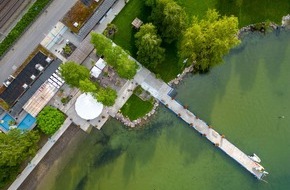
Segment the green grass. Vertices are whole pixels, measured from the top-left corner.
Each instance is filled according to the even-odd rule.
[[[133,20],[137,17],[143,21],[145,24],[147,21],[147,17],[148,17],[151,10],[147,7],[145,7],[144,2],[143,0],[130,0],[125,7],[113,21],[112,23],[116,25],[118,27],[118,31],[115,35],[113,39],[114,42],[126,50],[129,51],[132,56],[136,56],[137,49],[135,46],[135,42],[134,35],[137,31],[137,30],[133,28],[131,24]]]
[[[24,15],[21,19],[16,25],[10,32],[7,36],[0,44],[0,57],[7,51],[22,34],[26,29],[34,20],[42,11],[47,4],[51,2],[51,0],[37,0],[29,9]]]
[[[289,0],[281,0],[278,2],[267,0],[254,0],[256,1],[248,0],[234,0],[230,1],[224,0],[174,0],[184,8],[190,18],[197,16],[201,19],[208,9],[217,9],[221,15],[236,15],[239,19],[239,26],[242,27],[254,23],[262,22],[268,20],[273,21],[279,24],[281,21],[282,16],[288,14],[290,11],[290,5]],[[135,59],[137,50],[135,43],[134,35],[137,31],[131,27],[131,23],[134,19],[136,17],[140,18],[145,23],[147,22],[147,18],[150,13],[150,9],[144,6],[144,0],[130,0],[129,2],[116,18],[113,22],[119,29],[114,38],[113,41],[129,52]],[[178,64],[179,60],[175,43],[170,45],[165,45],[166,50],[165,61],[161,63],[155,69],[151,70],[156,74],[158,74],[166,83],[177,76],[176,75],[180,73],[182,69],[180,64]]]
[[[163,45],[166,50],[165,55],[165,60],[157,65],[157,67],[152,70],[154,73],[160,75],[161,79],[162,79],[166,82],[168,82],[174,78],[180,73],[182,72],[182,69],[180,64],[179,63],[179,58],[177,54],[177,50],[178,51],[175,43],[173,44],[167,45]]]
[[[132,121],[144,116],[153,109],[153,105],[152,101],[144,101],[134,94],[132,94],[132,95],[121,109],[121,113],[125,116],[130,117],[128,118]]]
[[[199,16],[197,17],[202,18],[204,14],[205,14],[208,9],[212,9],[215,8],[216,2],[216,0],[175,0],[178,4],[184,8],[190,19],[191,18],[194,16]]]

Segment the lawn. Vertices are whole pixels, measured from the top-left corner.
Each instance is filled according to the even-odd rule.
[[[143,0],[130,0],[124,8],[119,14],[113,21],[112,23],[116,25],[118,27],[118,31],[114,37],[113,40],[116,44],[120,46],[126,50],[130,52],[131,55],[135,57],[137,50],[135,46],[135,42],[134,35],[137,31],[137,30],[133,28],[131,24],[133,20],[137,17],[143,21],[145,24],[147,21],[147,17],[148,17],[151,10],[147,7],[145,5]]]
[[[288,14],[290,11],[290,5],[289,0],[281,0],[278,2],[267,0],[266,1],[258,0],[254,1],[250,0],[234,0],[230,1],[224,0],[174,0],[184,8],[190,18],[197,15],[200,19],[210,7],[211,9],[215,8],[223,15],[236,15],[239,19],[239,26],[242,27],[250,24],[270,20],[280,24],[282,16]],[[126,50],[130,52],[132,56],[136,58],[137,49],[135,46],[135,42],[134,35],[137,31],[130,25],[136,16],[141,19],[145,24],[147,22],[147,18],[150,13],[150,9],[146,7],[143,0],[131,0],[119,14],[113,22],[118,27],[118,31],[113,39],[114,42]],[[170,45],[163,45],[166,49],[165,61],[161,63],[152,71],[159,74],[159,75],[166,83],[177,76],[176,75],[180,73],[182,69],[182,65],[178,64],[179,60],[176,44],[172,44]]]
[[[144,116],[150,111],[152,110],[153,106],[153,105],[152,101],[144,101],[134,94],[132,94],[132,95],[121,109],[121,113],[125,116],[130,117],[128,118],[132,121]]]

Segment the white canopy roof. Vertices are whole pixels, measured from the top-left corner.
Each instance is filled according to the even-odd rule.
[[[99,68],[101,70],[103,70],[106,65],[106,63],[102,58],[98,58],[100,59],[95,63],[95,66]]]
[[[94,67],[91,69],[90,74],[96,78],[98,78],[98,77],[101,73],[102,71],[98,68],[94,66]]]
[[[92,95],[88,93],[83,93],[85,94],[81,94],[76,101],[75,105],[75,109],[78,115],[82,118],[86,120],[90,120],[95,118],[99,116],[101,113],[103,109],[103,105],[96,100]]]

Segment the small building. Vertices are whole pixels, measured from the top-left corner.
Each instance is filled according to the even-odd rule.
[[[131,24],[134,26],[132,27],[136,27],[134,28],[139,29],[143,23],[143,21],[142,21],[138,18],[136,17]]]

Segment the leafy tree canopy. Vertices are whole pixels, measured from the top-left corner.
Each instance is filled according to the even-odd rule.
[[[19,169],[21,163],[27,159],[28,157],[33,156],[36,152],[37,148],[37,144],[40,138],[40,137],[37,131],[21,131],[18,129],[12,129],[6,134],[0,132],[0,187],[4,186],[7,182],[16,176]]]
[[[38,114],[37,118],[37,122],[38,126],[41,130],[43,133],[48,134],[50,135],[55,133],[63,123],[65,119],[65,115],[62,112],[51,106],[47,106]]]
[[[96,85],[87,78],[86,79],[79,81],[79,89],[83,92],[95,92],[97,89]]]
[[[120,77],[128,79],[132,79],[135,75],[137,71],[138,67],[137,63],[133,60],[129,58],[127,54],[123,54],[125,55],[120,56],[117,61],[117,68],[118,68],[117,72]]]
[[[97,92],[93,94],[94,96],[98,101],[102,103],[106,106],[110,106],[114,105],[115,101],[115,100],[117,97],[117,92],[109,87],[105,88],[100,88]]]
[[[180,57],[188,63],[186,64],[192,64],[195,60],[196,62],[194,66],[198,70],[206,70],[222,62],[222,57],[229,52],[230,49],[235,46],[240,42],[237,36],[238,28],[238,19],[233,16],[228,17],[226,16],[221,17],[217,11],[213,10],[208,10],[204,19],[199,20],[195,17],[192,22],[191,26],[185,31],[183,38],[180,44]]]
[[[144,65],[150,68],[154,68],[156,67],[158,63],[162,62],[164,60],[164,56],[165,50],[161,46],[161,42],[162,42],[161,38],[158,37],[156,28],[155,27],[152,23],[148,23],[141,26],[139,31],[135,34],[136,41],[136,45],[138,49],[137,54],[137,59]]]
[[[34,155],[36,153],[37,147],[37,143],[39,140],[39,134],[35,131],[25,131],[23,132],[18,129],[11,129],[7,134],[1,133],[0,134],[0,166],[8,166],[10,167],[19,165],[22,162],[30,156]]]
[[[163,39],[164,37],[165,42],[170,43],[176,40],[181,36],[183,30],[184,31],[186,29],[188,21],[187,15],[183,8],[173,1],[169,2],[171,3],[167,3],[165,7],[163,12],[164,16],[163,22],[162,23],[162,27],[160,28]]]
[[[171,43],[179,38],[184,30],[186,29],[188,21],[188,18],[186,13],[182,7],[178,5],[175,1],[171,0],[146,0],[146,4],[152,7],[152,10],[150,18],[155,26],[157,27],[161,34],[161,36],[167,43]]]
[[[94,33],[95,32],[91,33],[91,42],[94,46],[96,50],[98,55],[104,55],[104,51],[108,48],[110,48],[112,45],[112,41],[107,39],[106,37],[100,34]]]
[[[138,66],[136,62],[130,59],[129,55],[120,47],[115,44],[113,44],[111,40],[100,34],[95,33],[91,33],[91,42],[94,46],[96,48],[97,52],[99,55],[103,55],[106,62],[111,66],[115,68],[120,77],[128,79],[132,79],[135,75],[137,71]]]
[[[79,87],[79,81],[83,80],[90,77],[90,71],[85,67],[74,62],[70,61],[63,64],[60,66],[61,70],[60,69],[61,74],[64,79],[66,83],[73,87]]]

